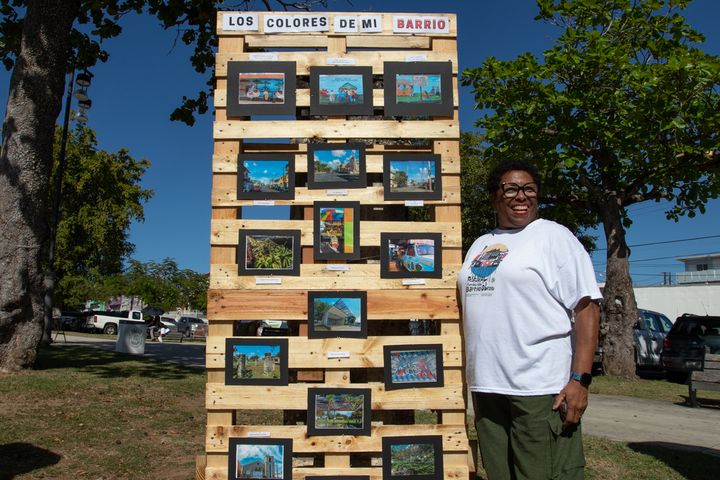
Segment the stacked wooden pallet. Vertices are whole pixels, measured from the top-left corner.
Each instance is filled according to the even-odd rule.
[[[247,438],[292,439],[293,468],[278,478],[354,475],[385,479],[381,465],[384,437],[439,436],[441,443],[442,470],[434,478],[468,478],[468,441],[466,432],[461,330],[454,282],[461,262],[460,169],[455,15],[441,15],[451,24],[448,33],[393,34],[393,14],[375,14],[382,19],[382,31],[371,33],[337,33],[332,27],[335,16],[348,14],[325,13],[331,24],[327,32],[264,33],[261,13],[254,18],[261,24],[256,32],[225,30],[222,11],[218,18],[219,47],[217,56],[214,135],[210,286],[208,306],[210,329],[207,344],[208,383],[206,393],[207,424],[205,476],[210,479],[238,478],[229,465],[231,439]],[[309,118],[310,90],[303,85],[311,67],[328,65],[328,57],[371,68],[374,79],[382,79],[385,61],[403,62],[421,56],[427,62],[451,62],[454,116],[417,119],[339,117]],[[276,61],[295,61],[299,88],[296,92],[297,115],[288,121],[257,118],[226,116],[228,62],[253,60],[253,53],[262,51]],[[226,340],[233,337],[235,322],[251,320],[284,320],[295,328],[287,343],[289,379],[288,385],[226,385]],[[273,204],[290,206],[291,220],[242,220],[242,209],[258,202],[238,199],[238,157],[239,153],[292,154],[297,179],[293,200],[274,200]],[[406,201],[385,199],[382,183],[384,153],[427,153],[441,156],[442,198],[425,201],[426,221],[408,221]],[[245,230],[299,230],[303,254],[298,276],[283,276],[279,284],[258,281],[256,277],[238,275],[238,233]],[[360,201],[363,213],[359,225],[363,259],[349,263],[347,268],[327,269],[327,264],[339,261],[315,261],[313,226],[313,203],[320,201]],[[370,390],[372,421],[369,435],[308,435],[306,421],[309,388],[354,388]],[[338,192],[309,189],[303,181],[307,172],[307,141],[362,141],[367,144],[366,159],[367,187]],[[413,283],[393,278],[381,278],[381,267],[376,258],[383,232],[438,233],[442,235],[442,276]],[[329,290],[367,291],[368,338],[308,338],[308,292]],[[382,376],[386,368],[383,347],[434,343],[441,346],[444,382],[442,387],[386,390]],[[236,415],[238,411],[282,410],[284,425],[236,425]],[[410,321],[425,320],[430,336],[409,336]],[[413,411],[433,411],[435,424],[414,424]],[[376,115],[383,115],[383,91],[376,86],[372,96]]]

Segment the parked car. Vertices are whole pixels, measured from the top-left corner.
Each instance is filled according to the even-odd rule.
[[[130,319],[138,321],[143,321],[143,316],[142,312],[134,310],[126,311],[100,311],[92,312],[92,315],[88,317],[86,327],[91,331],[100,331],[109,335],[116,335],[118,332],[120,319]]]
[[[686,383],[690,372],[694,370],[703,370],[704,353],[720,354],[720,316],[700,316],[689,314],[684,314],[677,318],[672,328],[665,338],[661,358],[661,364],[666,370],[666,375],[668,380],[679,383]]]
[[[208,326],[202,319],[191,317],[182,316],[176,320],[177,327],[177,331],[183,334],[187,337],[206,337],[208,332]]]
[[[276,320],[255,320],[253,321],[238,321],[234,322],[233,335],[236,336],[290,336],[290,329],[286,321]]]
[[[635,364],[637,369],[662,369],[660,358],[664,340],[673,325],[669,318],[661,313],[643,309],[638,309],[639,318],[634,328]]]

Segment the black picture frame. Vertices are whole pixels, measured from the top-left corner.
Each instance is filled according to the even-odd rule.
[[[354,260],[360,258],[360,202],[352,201],[322,201],[313,203],[313,220],[314,260]]]
[[[417,345],[383,345],[384,369],[384,378],[385,390],[395,390],[409,388],[431,388],[444,386],[444,375],[443,344],[419,344]]]
[[[310,76],[310,115],[366,115],[370,116],[374,114],[373,100],[372,67],[368,66],[311,66],[309,70]],[[354,94],[358,89],[360,82],[362,86],[362,92]],[[342,88],[349,83],[355,89]],[[352,76],[354,79],[340,78],[344,76]],[[340,91],[336,94],[331,90],[336,88]],[[360,80],[353,77],[362,76]]]
[[[308,388],[307,432],[309,436],[327,436],[338,435],[371,436],[371,389],[367,388]],[[329,418],[329,413],[325,418],[319,413],[329,411],[329,399],[330,395],[337,396],[349,395],[356,398],[338,398],[333,414],[335,418]],[[360,418],[355,418],[355,411],[339,409],[343,407],[350,408],[354,407],[351,402],[358,402],[362,399]],[[351,427],[333,427],[333,423],[344,423],[355,425]],[[346,418],[338,419],[337,417],[342,415]]]
[[[227,117],[262,115],[296,115],[296,61],[229,61],[227,68],[227,80],[226,113]],[[278,91],[284,96],[280,102]]]
[[[384,115],[389,116],[437,116],[452,117],[454,113],[452,74],[452,62],[384,62]],[[418,86],[415,79],[424,77],[433,77],[425,81],[433,81],[433,85],[428,92],[422,92],[422,85]],[[419,86],[418,101],[416,99],[415,88]],[[428,102],[423,101],[423,95],[427,95]],[[399,101],[399,99],[407,99],[407,101]]]
[[[236,199],[241,200],[294,200],[295,180],[295,159],[293,154],[271,153],[264,153],[250,154],[240,153],[237,160],[237,186]],[[272,178],[262,177],[267,174],[268,169],[274,170]],[[282,173],[283,163],[285,171]]]
[[[442,200],[441,156],[437,154],[415,153],[389,153],[383,155],[383,174],[384,200]],[[406,178],[396,176],[395,171],[405,171]],[[427,174],[423,177],[422,168],[427,168]],[[431,188],[423,188],[424,183]]]
[[[288,385],[288,339],[264,337],[258,338],[226,338],[225,345],[225,385],[282,386]],[[245,368],[240,374],[240,364],[243,360],[247,361]],[[269,356],[273,364],[271,367],[264,359]],[[248,376],[257,374],[256,378]],[[255,361],[252,357],[258,357]],[[260,360],[260,355],[264,357]]]
[[[292,480],[292,452],[293,440],[284,438],[229,438],[228,470],[228,480],[238,480],[250,478],[257,478],[261,480]],[[242,459],[247,459],[246,468],[253,468],[253,473],[263,475],[259,477],[250,474],[238,475],[238,470],[242,465]],[[273,457],[274,472],[266,472],[266,457]],[[283,470],[278,475],[277,468],[278,464],[282,465]],[[266,454],[265,458],[257,457],[260,452]],[[260,458],[253,462],[253,458]]]
[[[308,338],[367,338],[367,292],[363,291],[308,291]],[[359,317],[360,325],[356,327],[352,324],[357,324]]]
[[[384,480],[443,480],[443,459],[442,436],[438,435],[430,435],[428,436],[406,436],[382,437],[382,468]],[[400,471],[394,468],[393,461],[409,458],[414,453],[427,454],[429,449],[432,449],[433,455],[432,459],[433,473],[428,474]],[[414,466],[421,465],[419,461],[402,462]],[[410,452],[406,451],[410,448],[414,448]],[[430,465],[422,465],[425,467]]]
[[[443,265],[442,260],[442,233],[401,233],[381,232],[381,253],[380,258],[381,278],[442,278]]]
[[[306,476],[304,480],[370,480],[370,477],[367,475],[343,475],[337,476],[339,475],[317,476],[314,475],[310,476]]]
[[[350,189],[365,188],[367,184],[366,173],[366,148],[364,144],[347,142],[349,143],[308,143],[307,160],[308,179],[307,184],[308,189],[320,189],[345,188]],[[315,162],[321,162],[329,156],[338,158],[338,173],[320,173],[316,167]],[[352,152],[348,159],[347,155],[340,157],[335,152],[347,152]],[[346,172],[357,172],[356,174]]]
[[[238,276],[261,276],[265,275],[280,276],[299,276],[301,260],[301,230],[240,229],[237,250]],[[266,268],[262,266],[267,264],[271,255],[277,260],[282,253],[281,261],[286,262],[288,251],[291,255],[291,263],[289,267]],[[274,245],[269,243],[275,238]],[[266,257],[260,258],[264,252]],[[273,247],[273,251],[268,250]]]

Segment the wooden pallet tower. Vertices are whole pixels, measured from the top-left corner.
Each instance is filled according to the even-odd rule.
[[[313,14],[219,12],[217,29],[219,41],[216,70],[210,271],[207,353],[208,381],[206,391],[207,424],[204,478],[222,480],[235,477],[228,467],[230,438],[292,438],[293,469],[286,477],[362,475],[374,480],[382,478],[382,437],[440,435],[442,439],[443,478],[465,479],[469,476],[461,333],[455,286],[461,255],[460,165],[457,74],[456,19],[452,14],[333,13]],[[288,342],[290,380],[287,386],[225,385],[225,341],[234,335],[234,322],[266,319],[287,321],[293,327]],[[228,116],[226,110],[228,61],[296,61],[296,117],[288,120]],[[411,118],[383,117],[383,91],[380,84],[385,62],[452,62],[453,116]],[[238,153],[270,153],[294,154],[297,181],[293,200],[276,200],[273,204],[290,206],[291,220],[243,220],[242,210],[259,202],[238,199]],[[375,116],[309,117],[310,92],[307,82],[310,66],[344,65],[373,67]],[[280,285],[261,282],[254,276],[239,276],[236,254],[239,232],[244,229],[300,229],[303,258],[299,276],[282,276]],[[370,436],[308,436],[305,421],[310,387],[367,388],[371,390],[372,427]],[[408,213],[413,207],[401,200],[383,200],[383,154],[390,152],[432,153],[441,156],[442,199],[423,201],[425,221],[412,221]],[[361,203],[360,238],[364,261],[347,262],[347,268],[326,268],[337,261],[313,260],[313,203],[319,201],[356,201]],[[378,258],[381,232],[442,233],[442,277],[413,283],[381,277]],[[332,142],[361,141],[366,143],[367,187],[334,194],[331,190],[310,190],[305,183],[308,141]],[[308,292],[320,290],[367,291],[368,338],[307,338]],[[385,390],[383,380],[383,346],[442,343],[444,387]],[[294,31],[269,34],[265,16],[289,20],[273,23],[292,27],[294,19],[306,15],[326,17],[326,31]],[[367,15],[380,23],[369,31],[338,32],[338,19],[360,18]],[[256,25],[249,30],[233,29],[225,15],[243,15]],[[278,411],[274,426],[254,421],[256,411],[266,419],[268,410]],[[426,336],[410,335],[411,319],[426,327]],[[421,33],[436,29],[438,17],[449,23],[448,33]],[[397,18],[412,22],[410,33],[398,32]],[[431,423],[417,424],[415,418],[429,418]],[[426,417],[415,417],[422,410]]]

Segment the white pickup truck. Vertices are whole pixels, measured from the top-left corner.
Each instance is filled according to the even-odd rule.
[[[117,335],[120,320],[124,319],[143,320],[143,315],[141,311],[132,310],[130,311],[123,311],[113,312],[109,311],[103,312],[98,312],[88,317],[86,327],[92,331],[101,331],[106,334],[113,335]]]

